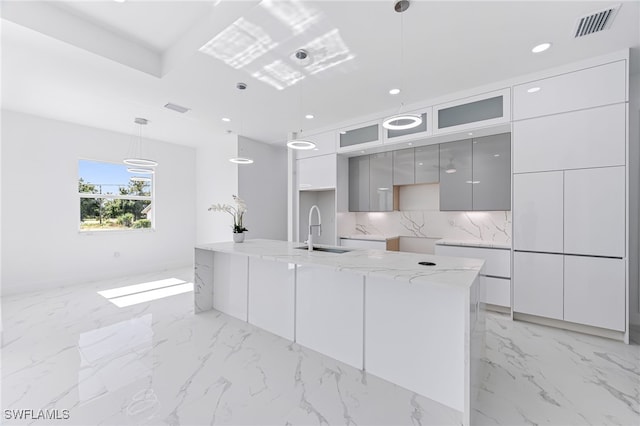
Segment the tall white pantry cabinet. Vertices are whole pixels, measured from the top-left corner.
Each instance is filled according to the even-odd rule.
[[[513,87],[513,301],[514,318],[520,314],[545,319],[559,320],[580,327],[589,326],[593,332],[628,341],[627,282],[628,264],[628,57],[580,70],[522,84]]]

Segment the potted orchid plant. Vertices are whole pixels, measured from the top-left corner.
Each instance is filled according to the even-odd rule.
[[[235,195],[232,196],[235,203],[235,206],[228,204],[214,204],[209,207],[208,211],[217,211],[229,213],[233,218],[233,236],[234,242],[244,242],[244,232],[248,231],[243,224],[243,217],[247,210],[246,203],[242,199]]]

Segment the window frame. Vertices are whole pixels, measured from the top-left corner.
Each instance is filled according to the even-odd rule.
[[[121,163],[112,161],[98,160],[86,158],[78,158],[78,169],[76,177],[76,182],[78,207],[81,199],[95,199],[114,200],[119,199],[137,201],[149,201],[152,208],[155,208],[156,200],[155,194],[156,174],[155,168],[154,173],[144,176],[151,178],[151,191],[149,196],[111,194],[89,193],[81,193],[78,186],[79,180],[84,177],[80,175],[80,162],[83,161],[122,166],[126,168],[131,166]],[[151,225],[149,228],[127,228],[105,229],[82,229],[82,209],[78,208],[78,233],[85,235],[91,235],[95,233],[107,233],[107,234],[127,232],[154,232],[156,228],[156,220],[155,222],[156,213],[152,214]],[[136,174],[130,174],[133,176]]]

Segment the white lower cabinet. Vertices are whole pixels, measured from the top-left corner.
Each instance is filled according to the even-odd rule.
[[[364,276],[354,273],[338,271],[328,268],[304,265],[298,265],[296,292],[296,342],[359,369],[363,369],[364,307]]]
[[[567,321],[620,331],[624,331],[626,327],[625,320],[626,305],[625,300],[625,261],[621,259],[601,258],[581,256],[564,256],[564,319]]]
[[[484,259],[485,263],[482,273],[484,279],[482,280],[483,286],[481,293],[480,300],[485,303],[498,306],[511,308],[511,250],[508,249],[498,248],[459,246],[444,244],[435,244],[435,254],[441,256],[446,256]]]
[[[562,320],[563,316],[563,255],[555,254],[520,252],[514,252],[513,261],[513,287],[514,291],[513,306],[514,311],[527,314]]]
[[[493,305],[507,307],[511,307],[511,280],[507,278],[490,277],[484,276],[484,295],[480,298],[484,302]]]
[[[360,248],[382,250],[386,250],[387,244],[385,240],[364,240],[345,238],[340,238],[340,245],[346,247]]]
[[[248,257],[218,252],[215,252],[213,259],[213,308],[217,310],[247,322],[247,301]]]
[[[295,283],[295,264],[265,260],[257,258],[250,258],[249,264],[248,315],[248,322],[284,338],[294,341]]]
[[[469,308],[462,297],[456,297],[455,291],[444,286],[432,285],[418,285],[386,278],[368,276],[366,286],[365,368],[370,373],[461,411],[464,407],[463,387],[465,366],[464,345],[460,336],[466,332],[464,315],[451,316],[451,312],[462,312]],[[442,324],[443,318],[447,318],[446,326]],[[437,301],[437,303],[428,303],[424,301]],[[435,369],[427,366],[438,366]]]

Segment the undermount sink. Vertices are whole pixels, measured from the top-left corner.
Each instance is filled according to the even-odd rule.
[[[340,249],[338,248],[333,248],[317,247],[313,246],[313,251],[317,251],[333,253],[339,254],[351,251],[351,250]],[[296,249],[301,249],[308,250],[308,246],[303,246],[299,247],[296,247]]]

